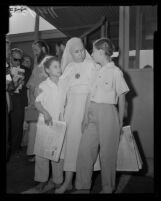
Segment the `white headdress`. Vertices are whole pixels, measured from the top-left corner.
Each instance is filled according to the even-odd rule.
[[[68,41],[64,50],[61,63],[62,72],[64,72],[65,69],[68,64],[74,61],[72,55],[71,56],[71,51],[70,51],[72,47],[82,44],[82,40],[80,38],[74,37],[69,40]],[[93,60],[92,59],[90,55],[87,51],[88,50],[85,50],[86,54],[85,59],[89,59]]]

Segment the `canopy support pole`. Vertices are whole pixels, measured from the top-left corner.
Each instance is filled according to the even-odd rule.
[[[35,31],[34,29],[35,33],[35,36],[34,37],[35,41],[39,40],[39,23],[40,19],[38,14],[36,14],[35,21]]]

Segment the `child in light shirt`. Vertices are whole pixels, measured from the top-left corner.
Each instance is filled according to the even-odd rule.
[[[41,132],[39,126],[39,122],[44,120],[44,124],[48,125],[52,124],[53,121],[57,121],[59,120],[61,115],[61,111],[60,100],[61,94],[58,81],[61,74],[60,62],[59,61],[57,57],[51,56],[47,56],[44,61],[43,63],[45,72],[48,76],[48,77],[45,81],[41,82],[36,90],[36,96],[35,105],[38,110],[40,113],[37,125],[37,130],[34,149],[34,152],[36,156],[35,161],[35,181],[38,181],[39,183],[35,188],[35,192],[38,193],[42,193],[53,188],[57,185],[60,185],[63,181],[63,161],[61,160],[58,162],[51,161],[52,169],[52,173],[53,179],[48,181],[49,175],[49,164],[50,160],[39,156],[35,153],[37,153],[37,149],[40,144],[39,137]],[[45,134],[44,132],[44,136],[45,138]]]
[[[120,130],[123,124],[124,109],[125,99],[125,95],[129,90],[129,89],[124,79],[122,71],[111,61],[111,56],[115,48],[109,38],[102,38],[93,43],[93,51],[92,55],[96,63],[100,64],[101,66],[93,86],[92,86],[89,99],[86,105],[85,117],[82,125],[84,132],[81,139],[78,155],[77,162],[76,181],[76,185],[77,193],[90,192],[91,185],[91,181],[93,166],[97,158],[98,153],[100,153],[101,168],[102,188],[102,193],[112,193],[115,188],[115,180],[116,168],[117,154],[119,142]],[[118,112],[116,107],[118,103]]]

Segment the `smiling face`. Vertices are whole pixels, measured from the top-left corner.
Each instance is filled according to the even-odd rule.
[[[82,43],[81,43],[77,44],[77,45],[70,48],[70,52],[74,61],[78,63],[81,62],[83,62],[85,58],[86,55],[84,47]]]
[[[54,77],[52,76],[56,77],[60,77],[62,72],[60,67],[60,63],[57,61],[52,61],[49,67],[50,68],[46,68],[46,72],[48,73],[49,77]]]

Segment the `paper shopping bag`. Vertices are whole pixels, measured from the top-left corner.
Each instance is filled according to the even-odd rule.
[[[54,121],[52,126],[49,126],[44,123],[44,121],[39,121],[37,125],[37,130],[35,142],[34,151],[35,154],[41,157],[48,158],[46,159],[52,160],[57,162],[59,160],[62,147],[64,140],[66,128],[66,123],[61,121]]]
[[[131,131],[131,127],[130,126],[126,126],[122,128],[122,133],[120,137],[120,141],[118,150],[117,161],[117,171],[139,171],[142,167],[142,161],[140,156],[139,151],[134,138]]]

